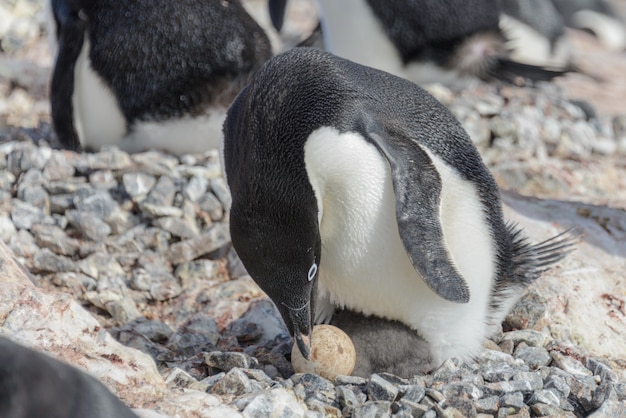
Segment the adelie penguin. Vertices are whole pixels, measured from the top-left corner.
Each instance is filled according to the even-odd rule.
[[[252,74],[272,55],[270,42],[261,28],[244,9],[238,0],[49,0],[51,31],[58,43],[52,76],[50,96],[52,121],[60,143],[67,149],[97,149],[106,145],[115,145],[130,152],[155,148],[179,154],[205,151],[218,146],[222,125],[227,107]]]
[[[44,354],[19,345],[0,335],[0,417],[9,418],[139,418],[101,383],[91,376],[78,369]]]
[[[496,79],[516,83],[522,79],[549,80],[564,73],[561,69],[544,68],[512,60],[507,47],[507,41],[499,27],[500,9],[499,0],[318,0],[321,26],[326,50],[341,57],[403,77],[419,84],[427,84],[437,82],[455,86],[462,86],[475,79],[491,81]],[[280,17],[286,6],[286,0],[269,0],[270,12],[276,25],[282,24]]]
[[[518,227],[504,222],[498,188],[465,131],[451,113],[423,89],[406,80],[311,48],[296,48],[271,59],[232,103],[225,120],[223,154],[227,180],[232,196],[230,223],[232,243],[249,274],[274,302],[303,354],[308,353],[313,324],[330,321],[337,307],[404,323],[427,342],[433,366],[451,357],[466,359],[478,353],[492,325],[499,324],[527,285],[570,250],[574,239],[559,236],[537,245],[530,244]]]

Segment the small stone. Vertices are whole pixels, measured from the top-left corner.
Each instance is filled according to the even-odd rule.
[[[172,367],[169,371],[165,379],[165,382],[168,387],[171,388],[179,387],[186,388],[198,381],[192,377],[192,376],[183,370],[177,367]]]
[[[46,248],[43,248],[37,253],[33,259],[33,267],[36,272],[43,273],[49,272],[53,273],[62,272],[78,272],[78,266],[70,259],[56,254]]]
[[[529,401],[530,404],[541,403],[557,407],[560,407],[560,403],[559,396],[553,391],[549,389],[539,389],[534,392],[531,397]]]
[[[541,375],[537,372],[529,372],[523,371],[521,372],[517,372],[513,377],[513,381],[522,381],[529,382],[533,388],[539,389],[543,388],[543,379]]]
[[[96,242],[101,242],[112,233],[110,226],[103,221],[95,213],[89,212],[83,212],[76,210],[70,210],[66,212],[66,216],[70,224],[78,230],[83,236]]]
[[[596,410],[587,417],[593,418],[612,417],[626,417],[626,412],[624,409],[624,401],[619,401],[613,392],[612,396],[608,396]]]
[[[220,336],[219,330],[217,324],[214,319],[206,315],[200,314],[196,314],[187,320],[170,338],[166,347],[183,355],[193,355],[201,351],[214,351]]]
[[[205,194],[207,190],[209,185],[209,181],[206,177],[200,176],[194,176],[189,179],[187,185],[183,188],[183,193],[186,199],[188,199],[193,202],[197,202],[199,198]]]
[[[12,221],[6,216],[0,216],[0,240],[4,242],[8,242],[11,238],[17,231]]]
[[[533,330],[529,329],[520,330],[507,332],[503,334],[503,341],[511,340],[516,345],[522,342],[526,343],[529,347],[542,347],[546,344],[547,340],[546,335],[540,332]]]
[[[364,386],[367,384],[368,380],[365,378],[358,376],[357,376],[338,375],[335,379],[335,381],[334,381],[336,385],[347,385]]]
[[[497,394],[501,395],[515,392],[530,393],[538,388],[532,382],[519,380],[519,381],[500,382],[492,383],[487,383],[485,386],[485,390],[487,394]]]
[[[337,399],[342,408],[353,408],[357,406],[365,401],[365,399],[361,399],[357,397],[357,393],[362,395],[362,392],[358,389],[355,390],[354,386],[350,385],[344,385],[342,386],[337,386],[336,390],[337,392]]]
[[[599,376],[603,382],[615,383],[619,381],[617,374],[607,365],[596,359],[589,357],[586,363],[588,369],[592,372],[594,376]]]
[[[506,363],[513,364],[514,360],[513,356],[499,351],[485,349],[481,353],[477,358],[477,362],[489,364],[492,363]]]
[[[403,409],[407,409],[411,414],[411,416],[415,418],[419,418],[423,417],[426,412],[430,410],[430,407],[402,398],[398,403]]]
[[[204,212],[208,214],[212,221],[218,221],[222,219],[224,215],[224,209],[222,204],[218,198],[211,192],[207,192],[198,199],[197,203],[199,208]]]
[[[521,347],[516,350],[514,354],[515,358],[523,360],[531,369],[536,369],[543,366],[547,366],[551,361],[552,359],[548,351],[543,347]]]
[[[541,403],[537,403],[531,406],[531,410],[536,416],[543,417],[564,417],[562,418],[569,417],[573,418],[577,417],[574,414],[563,411],[557,407]]]
[[[74,175],[75,171],[74,167],[70,165],[67,159],[63,153],[59,152],[54,152],[56,153],[52,153],[50,157],[46,163],[43,170],[43,176],[48,180],[65,180],[70,178]]]
[[[259,367],[258,361],[254,358],[247,355],[247,354],[235,352],[226,352],[212,351],[214,352],[204,353],[204,360],[208,366],[217,368],[223,371],[228,371],[234,368],[246,369]]]
[[[42,248],[47,248],[59,255],[69,256],[73,256],[78,254],[81,247],[81,243],[78,240],[68,237],[62,229],[54,225],[47,225],[37,224],[32,226],[32,232],[36,242]]]
[[[51,213],[60,214],[64,214],[68,210],[74,208],[73,199],[74,198],[73,194],[59,194],[50,196],[50,209]]]
[[[391,402],[385,401],[368,401],[354,408],[353,416],[361,418],[386,418],[391,417]]]
[[[197,226],[191,221],[187,221],[179,217],[165,216],[153,220],[152,223],[154,226],[159,227],[165,230],[173,235],[184,239],[196,237],[199,233]]]
[[[581,362],[571,357],[565,355],[557,351],[551,351],[550,354],[556,366],[569,373],[573,375],[588,376],[592,376],[593,374],[590,370],[585,367]]]
[[[467,382],[456,382],[447,384],[443,389],[443,394],[446,399],[457,399],[461,398],[466,399],[479,399],[483,397],[483,392],[475,385],[471,383]]]
[[[118,182],[113,171],[109,170],[97,170],[99,171],[92,172],[89,176],[89,183],[94,189],[99,190],[106,191],[113,190],[117,191],[118,187]]]
[[[242,414],[244,418],[277,417],[304,417],[305,413],[304,409],[293,394],[282,388],[275,388],[268,392],[256,394],[243,410]]]
[[[103,147],[98,153],[88,154],[87,160],[89,167],[93,170],[101,170],[105,169],[116,170],[121,170],[127,168],[131,165],[131,160],[128,153],[120,150],[116,147]]]
[[[17,191],[17,198],[40,209],[46,214],[50,214],[50,198],[43,186],[37,185],[28,185],[20,184]]]
[[[445,396],[439,391],[432,388],[426,388],[425,390],[425,394],[437,403],[439,403],[445,400]]]
[[[370,378],[367,387],[367,393],[370,400],[379,401],[386,401],[391,402],[395,400],[399,392],[398,388],[377,374],[373,374]]]
[[[176,193],[176,188],[174,183],[170,177],[166,176],[161,176],[146,198],[144,203],[146,203],[156,207],[171,207],[174,202],[174,197]]]
[[[520,392],[514,392],[504,395],[502,398],[502,405],[506,407],[512,407],[517,409],[522,408],[525,404],[524,399],[524,395]]]
[[[222,203],[225,208],[230,208],[232,201],[228,187],[224,179],[222,178],[215,178],[210,180],[210,186],[212,191],[218,198]]]
[[[169,261],[174,265],[178,265],[185,262],[189,262],[201,256],[208,254],[221,248],[231,240],[226,226],[221,224],[215,224],[212,228],[196,237],[179,242],[171,245],[166,255]]]
[[[422,385],[414,384],[408,385],[401,385],[399,388],[403,397],[400,398],[408,400],[412,402],[419,403],[424,397],[426,392],[424,387]]]
[[[111,214],[117,210],[119,206],[107,191],[92,190],[94,191],[82,192],[78,192],[73,201],[75,207],[78,211],[91,213],[101,220],[105,220],[112,215]]]
[[[45,216],[44,212],[39,208],[19,200],[14,200],[12,203],[13,205],[11,209],[11,218],[13,223],[17,229],[30,229],[35,224],[44,222]]]
[[[476,400],[475,403],[476,409],[478,413],[493,414],[497,413],[497,412],[500,407],[500,399],[497,395],[488,397]]]
[[[122,182],[127,193],[133,200],[138,202],[144,199],[153,188],[157,181],[154,176],[143,173],[125,173],[122,177]]]
[[[216,261],[203,259],[184,263],[179,265],[174,272],[175,276],[180,280],[184,288],[193,281],[202,280],[210,280],[215,278],[219,272],[220,266]]]
[[[238,368],[233,368],[227,372],[225,376],[216,383],[211,389],[211,393],[218,395],[229,395],[240,396],[251,392],[253,387],[248,378],[242,370]]]

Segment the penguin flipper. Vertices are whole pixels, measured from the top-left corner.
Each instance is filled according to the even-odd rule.
[[[401,239],[413,266],[431,290],[441,297],[449,301],[459,303],[468,303],[470,298],[469,287],[454,265],[444,244],[442,228],[438,215],[442,188],[442,181],[429,155],[414,141],[388,133],[382,134],[368,132],[368,136],[382,153],[390,165],[396,205],[396,218]]]
[[[82,49],[86,29],[84,20],[79,17],[79,12],[69,1],[55,0],[52,3],[54,17],[57,23],[58,50],[51,81],[50,92],[51,116],[55,131],[61,144],[68,149],[75,150],[80,149],[80,142],[74,125],[72,97],[74,92],[74,74],[75,66]]]

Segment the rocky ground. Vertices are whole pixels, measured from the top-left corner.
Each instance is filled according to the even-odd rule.
[[[50,66],[41,0],[13,0],[0,5],[0,238],[29,273],[30,280],[0,267],[0,333],[89,370],[146,418],[151,412],[182,417],[237,416],[426,416],[621,416],[626,405],[626,277],[626,105],[623,100],[626,57],[604,50],[585,35],[572,33],[579,61],[605,76],[603,83],[576,73],[554,83],[525,88],[477,83],[460,92],[436,85],[430,91],[453,111],[464,124],[502,188],[507,217],[520,223],[536,242],[573,225],[586,233],[578,251],[532,286],[479,358],[464,365],[450,359],[432,374],[405,379],[382,373],[367,378],[339,377],[334,383],[313,375],[294,375],[288,358],[291,342],[274,308],[245,273],[229,243],[227,210],[229,199],[215,150],[180,158],[155,151],[129,155],[114,148],[81,154],[56,149],[51,129],[46,92]],[[305,1],[295,12],[301,28],[312,27],[314,11]]]

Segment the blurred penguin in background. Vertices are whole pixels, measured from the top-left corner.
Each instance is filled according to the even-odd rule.
[[[115,145],[130,153],[154,148],[178,154],[201,152],[218,146],[223,121],[227,107],[252,74],[272,55],[270,42],[262,29],[245,10],[238,0],[49,0],[51,30],[58,43],[51,83],[50,99],[53,125],[61,145],[71,150],[88,149],[96,150],[107,145]]]
[[[0,335],[0,417],[7,418],[139,418],[101,383],[91,376],[73,367],[46,355],[19,345]]]
[[[421,84],[438,82],[450,85],[464,85],[472,79],[518,81],[522,78],[536,80],[549,80],[563,73],[560,68],[546,68],[513,60],[508,50],[507,41],[499,26],[501,8],[498,0],[341,0],[318,0],[325,47],[328,51],[361,64],[376,68]],[[270,0],[270,12],[274,22],[283,22],[278,18],[287,3],[283,0]]]
[[[500,27],[507,41],[507,46],[511,59],[527,64],[556,69],[573,69],[571,46],[567,39],[564,20],[552,2],[544,0],[500,0],[501,7],[500,22]]]
[[[611,5],[606,0],[552,0],[553,4],[561,15],[566,26],[587,31],[595,35],[604,46],[615,51],[623,51],[626,47],[626,25]]]

